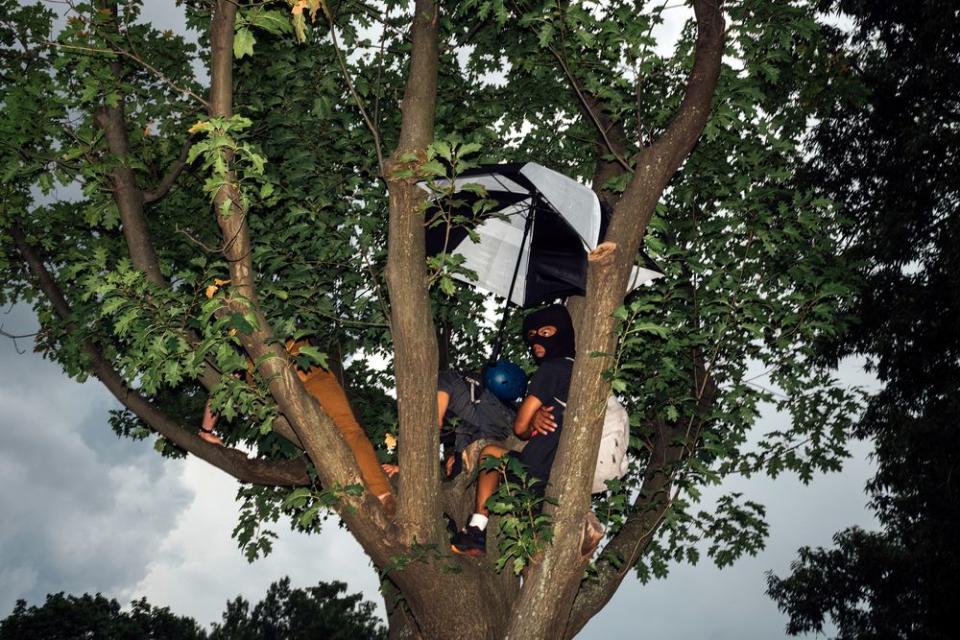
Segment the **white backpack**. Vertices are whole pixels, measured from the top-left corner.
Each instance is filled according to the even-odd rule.
[[[624,407],[614,395],[610,395],[607,400],[601,438],[591,491],[594,494],[601,493],[607,490],[606,481],[623,477],[628,471],[629,463],[627,456],[630,435],[629,416]],[[555,398],[559,404],[566,406],[566,404]]]
[[[606,481],[622,477],[627,473],[629,464],[627,456],[630,433],[629,417],[625,409],[615,396],[611,395],[607,400],[606,409],[596,467],[591,492],[597,494],[607,490]]]

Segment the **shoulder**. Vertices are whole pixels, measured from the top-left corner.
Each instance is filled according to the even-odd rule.
[[[573,364],[572,360],[565,358],[555,358],[544,361],[535,372],[534,377],[551,376],[568,374],[572,372]]]
[[[545,360],[538,368],[531,378],[528,393],[544,400],[543,394],[550,396],[554,395],[559,391],[558,387],[569,383],[573,362],[564,358]]]

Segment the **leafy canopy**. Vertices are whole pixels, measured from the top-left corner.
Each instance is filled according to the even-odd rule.
[[[262,378],[248,374],[238,337],[255,327],[249,315],[222,312],[229,279],[210,200],[233,158],[241,195],[238,205],[250,226],[259,303],[281,341],[310,336],[318,349],[306,358],[344,363],[358,414],[385,460],[384,436],[396,433],[391,340],[382,273],[386,257],[387,196],[378,165],[379,150],[396,146],[409,50],[406,3],[255,3],[241,6],[234,43],[237,116],[215,121],[202,116],[202,61],[207,58],[209,7],[203,1],[185,2],[189,35],[159,31],[138,20],[140,1],[120,2],[119,34],[106,28],[104,15],[88,3],[76,3],[60,33],[54,33],[49,9],[0,0],[3,90],[0,222],[0,303],[32,303],[43,327],[37,349],[79,380],[90,370],[80,342],[94,340],[125,379],[184,425],[196,424],[207,394],[196,384],[206,361],[225,374],[211,394],[229,445],[244,444],[262,458],[292,458],[301,454],[272,430],[278,413]],[[764,545],[764,507],[734,493],[698,509],[700,492],[731,474],[794,472],[807,481],[817,471],[838,469],[859,396],[840,386],[813,347],[838,332],[835,310],[853,291],[838,245],[848,223],[819,191],[795,178],[812,101],[836,89],[837,68],[810,3],[734,0],[725,4],[732,25],[711,118],[696,150],[665,192],[645,245],[666,276],[634,294],[617,313],[621,340],[608,378],[632,414],[631,472],[593,505],[612,535],[635,513],[631,504],[660,429],[703,424],[690,453],[674,471],[678,490],[651,549],[637,566],[641,578],[664,574],[669,558],[697,560],[702,549],[721,566]],[[595,124],[583,115],[579,94],[597,95],[625,133],[625,158],[630,158],[665,129],[679,102],[692,57],[694,28],[688,23],[674,49],[659,49],[653,33],[674,8],[614,0],[600,5],[468,0],[443,7],[435,142],[423,170],[435,178],[474,163],[531,159],[587,181],[596,169]],[[483,293],[446,278],[455,261],[430,263],[434,320],[444,329],[446,365],[476,369],[491,339]],[[131,262],[106,174],[119,165],[129,167],[145,192],[159,184],[186,145],[189,163],[167,196],[147,205],[149,228],[168,288],[154,285]],[[236,534],[251,557],[270,549],[269,524],[290,515],[295,527],[315,531],[323,519],[303,516],[325,498],[274,487],[246,487],[239,492],[243,510]],[[73,311],[67,322],[58,318],[29,276],[7,232],[16,223],[40,249]],[[112,155],[94,117],[97,106],[123,104],[128,125],[129,156]],[[151,432],[135,414],[119,410],[111,422],[119,434],[142,438]],[[758,417],[765,407],[780,411],[788,427],[756,433]],[[614,194],[624,190],[629,172],[595,187]],[[156,447],[167,456],[183,453],[161,437]],[[524,362],[521,344],[507,344],[506,355]],[[717,388],[706,394],[704,370]]]

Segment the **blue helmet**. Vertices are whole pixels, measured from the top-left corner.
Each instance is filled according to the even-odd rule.
[[[523,369],[511,362],[504,360],[500,360],[493,364],[488,365],[484,370],[483,375],[484,386],[502,401],[511,403],[524,396],[527,384],[527,377]]]

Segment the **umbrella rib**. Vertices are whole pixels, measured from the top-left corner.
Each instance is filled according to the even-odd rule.
[[[504,310],[491,356],[491,361],[496,361],[499,357],[502,344],[502,339],[507,319],[509,314],[510,304],[523,256],[524,247],[526,244],[527,238],[532,227],[532,216],[528,210],[524,228],[524,232],[520,243],[519,250],[506,300]],[[531,202],[530,211],[536,206],[536,202],[539,198],[534,197]]]

